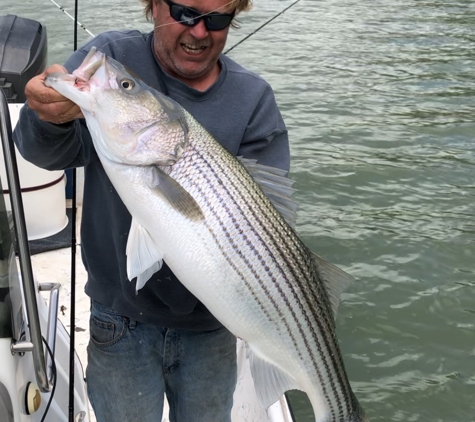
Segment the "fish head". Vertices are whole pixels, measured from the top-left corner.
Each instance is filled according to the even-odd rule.
[[[92,47],[81,65],[70,75],[57,73],[48,75],[44,82],[80,106],[85,117],[96,147],[110,160],[132,165],[147,165],[170,166],[178,160],[186,147],[188,138],[188,126],[183,108],[171,99],[148,86],[120,63]]]

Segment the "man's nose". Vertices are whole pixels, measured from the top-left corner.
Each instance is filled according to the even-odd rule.
[[[205,23],[203,19],[201,19],[198,23],[198,24],[193,27],[190,28],[190,33],[194,38],[199,39],[203,39],[207,37],[208,35],[208,31],[206,28]]]

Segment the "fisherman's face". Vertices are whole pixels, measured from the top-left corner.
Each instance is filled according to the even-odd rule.
[[[154,34],[154,49],[158,59],[167,73],[198,89],[204,90],[216,80],[220,71],[218,60],[220,54],[224,48],[229,30],[229,26],[221,30],[210,31],[206,28],[204,20],[200,20],[195,26],[186,26],[176,21],[170,14],[170,6],[162,0],[155,0],[152,9],[155,27]],[[230,0],[176,0],[175,3],[192,8],[202,13],[212,12],[223,13],[233,13],[233,7],[228,4]]]

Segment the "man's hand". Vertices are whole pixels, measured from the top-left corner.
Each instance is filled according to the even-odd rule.
[[[31,79],[27,84],[24,91],[28,101],[29,108],[37,112],[38,116],[41,120],[57,124],[62,124],[71,121],[75,119],[84,117],[79,107],[74,103],[50,87],[45,86],[44,81],[47,75],[54,72],[69,73],[63,66],[55,64],[51,66],[42,73]]]

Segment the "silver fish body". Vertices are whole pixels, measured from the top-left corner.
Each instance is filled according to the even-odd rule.
[[[139,289],[158,268],[163,258],[181,282],[234,334],[247,342],[252,374],[260,401],[267,408],[287,390],[298,389],[306,392],[312,404],[317,422],[356,422],[367,420],[350,387],[336,337],[334,320],[339,294],[351,277],[312,253],[302,242],[280,211],[286,208],[285,199],[276,207],[250,173],[260,173],[264,184],[280,186],[274,189],[278,198],[288,187],[288,182],[276,171],[232,156],[188,113],[180,106],[131,76],[120,64],[93,50],[73,76],[50,75],[45,82],[78,104],[82,109],[104,169],[133,218],[127,249],[129,279],[136,277]]]

